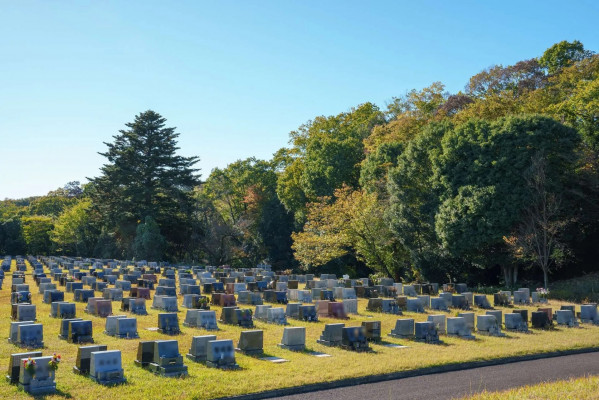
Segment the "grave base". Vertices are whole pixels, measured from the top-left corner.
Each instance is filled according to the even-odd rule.
[[[138,360],[134,360],[134,364],[139,367],[144,368],[145,368],[151,363],[145,362],[143,362]]]
[[[126,383],[128,381],[122,375],[119,379],[102,380],[98,379],[94,376],[90,376],[91,379],[97,383],[106,386],[110,386],[122,384]]]
[[[260,355],[264,353],[263,349],[255,350],[243,350],[239,348],[235,348],[235,351],[238,352],[243,353],[243,354],[252,356],[253,355]]]
[[[453,337],[462,339],[467,340],[474,340],[477,338],[473,335],[460,335],[448,334],[445,336],[449,337]]]
[[[387,335],[390,337],[400,339],[411,339],[415,336],[413,335],[406,335],[396,334],[392,332]]]
[[[52,394],[56,392],[56,384],[51,385],[42,387],[31,388],[30,385],[24,385],[20,383],[18,383],[18,388],[26,392],[27,393],[37,396],[37,395]]]
[[[197,362],[205,362],[206,360],[206,356],[195,356],[189,353],[187,355],[186,353],[186,358],[192,361]]]
[[[233,370],[240,369],[239,365],[235,363],[226,364],[222,364],[216,363],[210,361],[206,361],[206,366],[212,368],[217,368],[222,369]]]
[[[326,341],[328,340],[317,339],[317,343],[320,344],[331,347],[336,347],[341,345],[341,341]]]
[[[477,333],[485,336],[500,337],[506,337],[506,334],[504,333],[498,332],[500,333],[487,331],[477,330]]]
[[[188,370],[187,366],[183,365],[179,366],[173,366],[163,367],[158,365],[154,363],[150,363],[147,368],[147,369],[156,374],[167,377],[179,377],[188,375]]]
[[[72,370],[74,371],[72,372],[78,375],[86,376],[89,374],[82,371],[76,366],[74,366]]]
[[[293,351],[301,351],[305,350],[305,345],[295,345],[291,346],[282,344],[278,344],[277,346],[283,349]]]
[[[353,351],[358,352],[369,352],[373,350],[368,346],[361,345],[357,346],[349,345],[343,345],[343,343],[340,347],[345,350]]]
[[[78,337],[78,338],[74,340],[69,338],[67,338],[67,342],[72,343],[82,344],[85,343],[94,343],[93,337],[91,336],[81,336],[83,337]]]

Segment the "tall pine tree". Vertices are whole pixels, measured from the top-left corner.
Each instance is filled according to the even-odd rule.
[[[121,253],[113,256],[131,256],[137,225],[149,217],[156,221],[167,241],[167,256],[174,258],[181,257],[187,247],[193,228],[192,218],[193,208],[192,189],[200,183],[198,169],[192,168],[198,161],[199,157],[183,157],[176,154],[178,133],[172,128],[165,128],[166,119],[156,112],[149,110],[136,116],[134,122],[125,124],[128,129],[120,130],[113,143],[105,143],[108,147],[107,152],[99,153],[109,161],[101,169],[101,176],[91,179],[90,193],[93,203],[103,218],[105,228],[113,233]]]

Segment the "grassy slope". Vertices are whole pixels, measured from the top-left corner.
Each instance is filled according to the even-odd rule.
[[[592,376],[581,378],[523,387],[506,391],[496,392],[487,392],[463,398],[473,400],[534,400],[538,399],[553,400],[563,400],[567,399],[586,400],[594,400],[598,398],[599,394],[599,376]]]
[[[304,353],[294,353],[276,347],[282,337],[283,327],[257,322],[256,329],[264,329],[264,346],[266,354],[285,358],[291,361],[283,364],[274,364],[244,355],[237,355],[237,362],[243,368],[238,371],[224,371],[208,368],[201,364],[184,359],[189,368],[189,377],[184,380],[158,377],[134,365],[138,340],[117,339],[103,334],[105,320],[83,313],[85,304],[77,302],[77,317],[93,320],[95,342],[99,344],[106,344],[109,349],[121,349],[127,385],[106,388],[71,372],[76,360],[77,346],[58,339],[59,321],[49,317],[50,305],[44,303],[31,276],[27,274],[26,281],[30,286],[37,309],[38,322],[44,323],[45,355],[57,352],[62,355],[63,361],[56,375],[58,394],[48,398],[112,398],[118,395],[121,399],[156,398],[195,398],[204,399],[367,375],[386,373],[429,366],[526,354],[595,346],[599,335],[599,327],[585,326],[579,329],[559,329],[547,332],[536,331],[532,334],[509,334],[507,338],[477,336],[477,341],[466,341],[455,338],[443,338],[446,344],[438,346],[389,338],[384,339],[390,343],[407,344],[409,348],[395,349],[373,344],[374,352],[369,354],[351,352],[323,346],[315,343],[326,323],[339,321],[323,318],[319,323],[306,323],[290,320],[290,326],[307,326],[307,347],[311,350],[332,354],[330,358],[317,358]],[[372,317],[382,321],[383,336],[395,326],[397,316],[365,312],[367,300],[359,299],[359,316],[352,316],[346,325],[356,325]],[[10,318],[10,277],[8,275],[0,294],[0,329],[4,338],[8,337]],[[148,316],[137,316],[140,340],[166,339],[170,337],[145,329],[157,325],[157,311],[151,309],[148,301]],[[187,354],[192,336],[210,334],[206,330],[182,327],[186,309],[181,309],[179,316],[182,332],[178,337],[180,354]],[[2,340],[0,344],[0,366],[7,368],[9,354],[22,350]],[[29,398],[14,386],[0,380],[2,398]],[[217,334],[217,338],[238,340],[241,328],[219,324],[221,329]],[[417,320],[426,320],[427,315],[406,313],[405,317],[412,317]],[[113,313],[119,315],[120,302],[113,302]],[[65,293],[65,301],[73,301],[73,294]],[[213,307],[219,317],[221,307]],[[559,307],[559,303],[553,301],[550,306]]]

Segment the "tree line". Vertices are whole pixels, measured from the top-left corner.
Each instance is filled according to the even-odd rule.
[[[337,115],[316,117],[290,133],[290,145],[277,151],[270,160],[246,159],[212,170],[204,181],[195,165],[199,158],[178,156],[176,128],[167,127],[167,120],[152,110],[140,113],[107,144],[100,175],[82,186],[74,181],[44,196],[0,202],[0,253],[56,254],[110,258],[130,258],[249,267],[266,261],[278,269],[302,269],[354,274],[375,273],[399,279],[440,281],[463,280],[511,286],[524,277],[548,284],[550,277],[578,275],[597,270],[599,230],[599,56],[585,49],[582,43],[562,41],[547,49],[541,56],[507,66],[495,65],[471,77],[462,92],[450,94],[440,82],[392,99],[384,109],[367,102]]]

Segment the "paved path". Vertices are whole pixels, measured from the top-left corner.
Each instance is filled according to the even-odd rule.
[[[536,384],[547,381],[561,380],[588,375],[599,375],[599,352],[564,356],[530,361],[524,361],[494,366],[483,367],[467,370],[420,376],[376,383],[360,385],[287,396],[278,398],[289,400],[322,400],[329,399],[358,400],[370,399],[385,400],[407,399],[411,400],[432,399],[436,400],[458,398],[486,390],[491,391],[504,390],[520,386]]]

